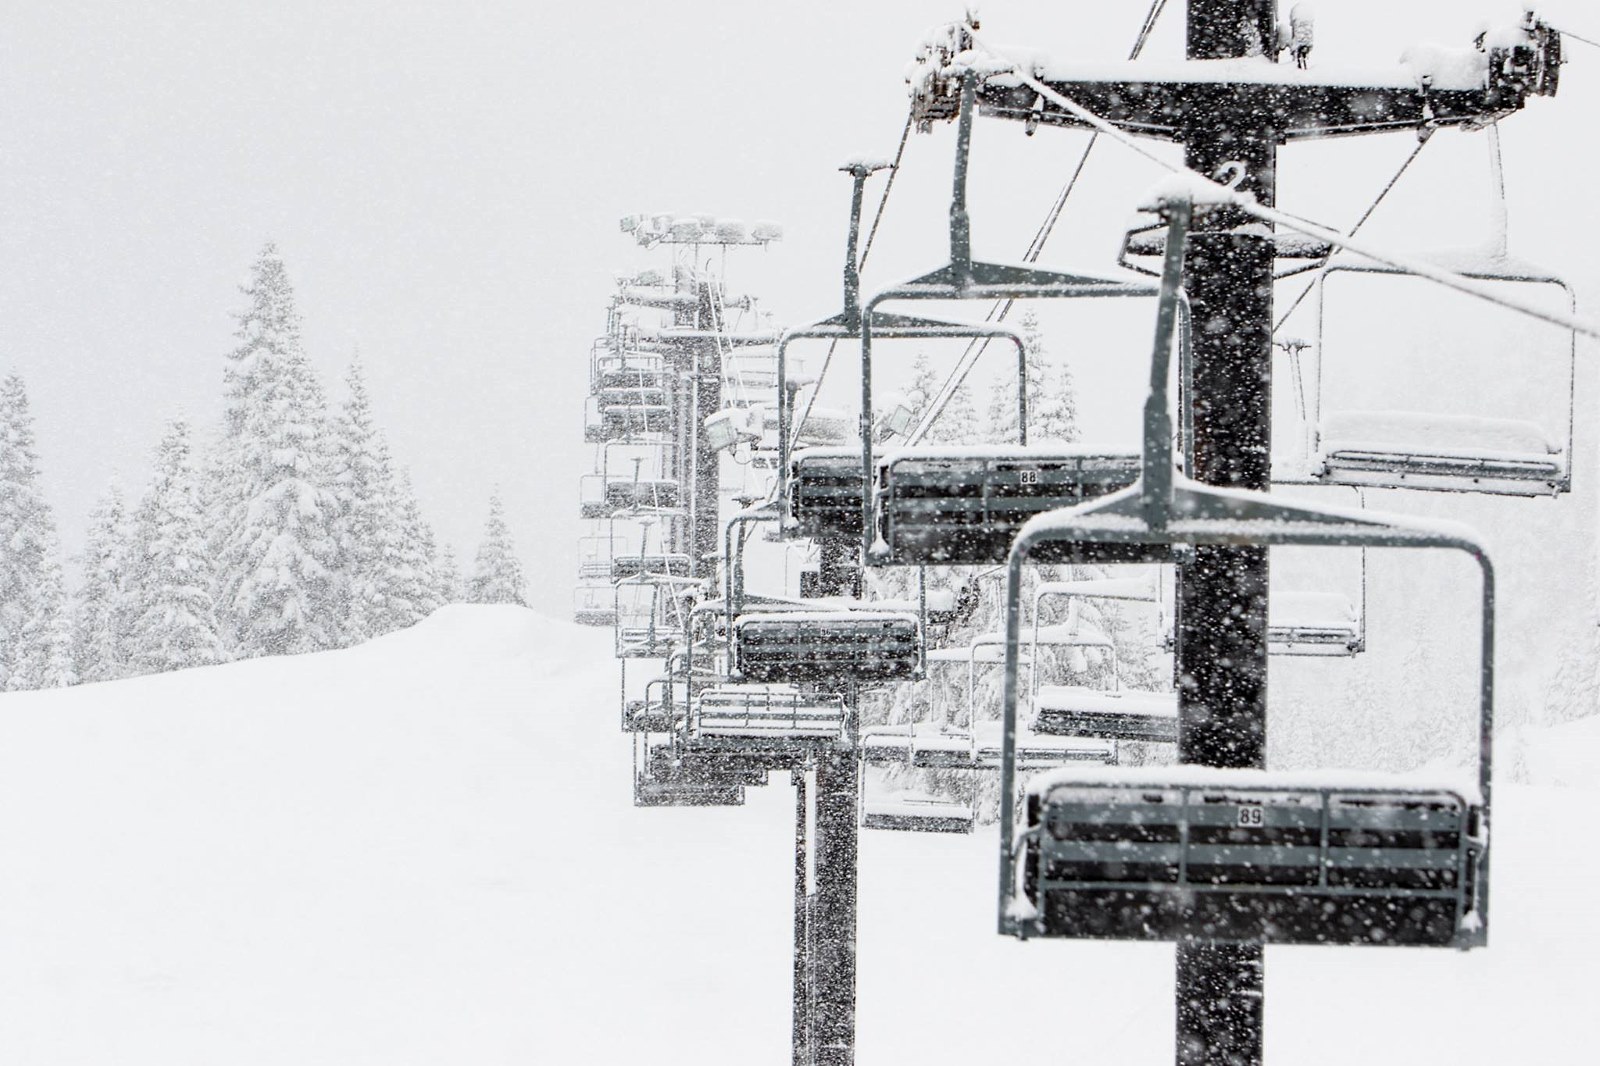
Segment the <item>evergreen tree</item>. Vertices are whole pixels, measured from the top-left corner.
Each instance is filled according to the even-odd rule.
[[[226,412],[220,469],[224,478],[215,491],[217,555],[221,570],[217,607],[226,642],[241,656],[306,652],[335,646],[339,634],[335,572],[337,546],[332,526],[338,505],[327,485],[324,395],[301,348],[292,291],[276,248],[268,243],[254,264],[250,284],[243,289],[250,305],[239,317],[238,346],[229,356],[225,372]]]
[[[338,546],[339,595],[344,643],[356,643],[415,622],[414,612],[404,607],[406,578],[399,572],[402,564],[389,454],[373,422],[370,403],[359,359],[351,361],[347,398],[335,423],[332,480],[338,506],[333,527]]]
[[[979,427],[977,414],[968,385],[963,382],[955,391],[925,435],[925,442],[931,444],[973,443],[982,440],[983,434]]]
[[[39,475],[32,420],[23,381],[12,374],[0,383],[0,690],[16,691],[72,683],[63,581],[57,556],[58,544],[52,514],[37,484]]]
[[[437,578],[437,594],[440,605],[463,602],[465,598],[464,581],[460,566],[455,552],[450,546],[441,544],[437,551],[434,561]]]
[[[1056,367],[1053,381],[1040,390],[1037,406],[1030,403],[1030,440],[1075,443],[1081,439],[1076,402],[1074,378],[1069,364],[1064,361]]]
[[[143,674],[214,664],[226,660],[211,593],[216,578],[207,542],[198,478],[192,459],[188,425],[183,420],[172,421],[158,449],[155,475],[134,516],[134,537],[131,552],[129,598],[133,608],[128,645],[132,672]]]
[[[1028,409],[1028,434],[1030,442],[1045,437],[1043,413],[1053,401],[1047,388],[1048,368],[1036,314],[1030,309],[1024,311],[1019,318],[1018,329],[1022,337],[1025,356]],[[991,384],[987,416],[984,428],[986,440],[991,443],[1012,443],[1018,440],[1017,397],[1017,376],[1014,362],[1009,362]],[[996,345],[1005,349],[1008,356],[1014,356],[1009,345]]]
[[[129,633],[132,620],[132,606],[129,598],[131,534],[121,489],[114,483],[90,513],[86,545],[82,560],[83,580],[76,597],[76,620],[72,643],[75,674],[82,682],[102,682],[126,676],[129,671]]]
[[[526,606],[523,594],[525,584],[522,571],[503,514],[502,504],[497,493],[490,498],[490,510],[483,538],[476,555],[473,573],[467,591],[468,602],[482,604],[514,604]]]
[[[413,491],[408,471],[391,483],[392,501],[390,511],[397,516],[397,553],[394,583],[391,587],[391,602],[396,628],[412,625],[427,617],[445,602],[454,602],[459,597],[447,596],[441,586],[441,580],[436,563],[436,547],[433,532],[423,517]]]

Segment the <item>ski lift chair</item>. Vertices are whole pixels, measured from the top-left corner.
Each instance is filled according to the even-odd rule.
[[[644,576],[617,581],[614,586],[617,621],[615,654],[619,658],[666,658],[683,640],[685,629],[681,613],[681,606],[675,593],[677,582]]]
[[[989,323],[957,323],[869,310],[865,315],[861,309],[857,246],[865,178],[880,166],[855,162],[843,168],[854,180],[843,276],[842,311],[805,327],[785,331],[776,345],[778,480],[775,496],[787,510],[788,530],[813,539],[855,540],[863,536],[863,500],[868,500],[869,466],[859,462],[861,451],[837,446],[848,438],[849,426],[833,412],[820,412],[810,404],[794,426],[793,409],[796,390],[788,374],[787,352],[791,344],[800,339],[862,340],[864,360],[869,358],[869,335],[875,333],[880,339],[961,338],[1003,339],[1015,348],[1022,387],[1019,391],[1020,425],[1026,425],[1026,351],[1022,335],[1002,325]],[[859,433],[869,444],[874,430],[870,391],[864,390],[865,402],[859,421]]]
[[[867,829],[925,832],[971,834],[975,826],[976,814],[971,804],[914,790],[892,790],[878,791],[867,785],[862,800],[861,827]]]
[[[687,745],[696,750],[799,752],[836,747],[847,741],[848,712],[842,696],[804,693],[788,686],[722,685],[702,690],[693,701]]]
[[[1032,672],[1033,731],[1050,736],[1175,743],[1177,739],[1177,694],[1121,689],[1120,665],[1114,644],[1106,637],[1100,643],[1109,650],[1112,683],[1109,690],[1075,685],[1039,685],[1037,671]],[[1041,582],[1035,588],[1033,607],[1033,642],[1036,649],[1041,629],[1041,607],[1046,598],[1063,597],[1069,600],[1068,631],[1076,630],[1078,603],[1085,598],[1160,604],[1159,589],[1152,582],[1138,577]]]
[[[580,625],[609,627],[617,625],[618,619],[614,588],[608,583],[580,583],[574,588],[574,621]]]
[[[862,682],[877,683],[921,677],[925,647],[923,618],[920,613],[849,605],[850,601],[822,609],[811,603],[769,601],[763,611],[745,612],[743,538],[734,535],[742,525],[777,520],[777,504],[773,500],[733,516],[724,527],[724,626],[729,644],[730,680],[746,683],[786,683],[818,686],[835,693]]]
[[[635,745],[634,804],[638,807],[679,807],[738,806],[743,804],[745,787],[765,784],[767,775],[764,769],[754,771],[685,756],[670,745]]]
[[[1407,276],[1405,271],[1369,261],[1334,259],[1317,276],[1316,379],[1311,390],[1314,401],[1307,418],[1309,477],[1318,482],[1362,486],[1527,496],[1556,495],[1570,490],[1574,422],[1576,331],[1568,330],[1566,380],[1567,424],[1562,438],[1529,421],[1405,411],[1322,411],[1321,396],[1326,354],[1326,291],[1329,280],[1338,273]],[[1576,298],[1570,286],[1552,272],[1502,255],[1481,257],[1434,256],[1438,264],[1465,276],[1484,281],[1554,288],[1562,293],[1569,311],[1576,313]]]
[[[643,699],[625,699],[623,703],[622,731],[632,733],[671,733],[683,722],[683,711],[687,703],[685,686],[669,674],[647,682]]]
[[[862,557],[873,564],[1002,562],[1016,529],[1034,514],[1099,496],[1131,483],[1137,468],[1136,457],[1077,447],[1046,450],[1012,446],[974,446],[955,449],[904,447],[875,465],[871,435],[862,433]],[[1047,298],[1120,298],[1156,295],[1157,289],[1147,284],[973,260],[965,192],[976,76],[962,75],[950,231],[950,263],[905,283],[879,292],[866,302],[862,333],[862,402],[865,412],[872,408],[872,345],[878,304],[891,300],[941,300]],[[1056,543],[1048,548],[1065,562],[1156,561],[1151,549],[1136,544],[1099,546],[1091,550]],[[1026,445],[1026,378],[1024,366],[1019,385],[1019,444]]]
[[[1271,495],[1174,481],[1165,394],[1166,366],[1181,260],[1175,253],[1167,261],[1146,412],[1146,450],[1140,482],[1123,493],[1035,519],[1019,533],[1008,562],[999,906],[1000,930],[1013,935],[1250,943],[1365,944],[1472,947],[1486,943],[1494,656],[1494,574],[1482,545],[1464,527],[1282,503]],[[1328,546],[1454,549],[1470,554],[1482,571],[1479,683],[1480,739],[1476,783],[1328,771],[1311,774],[1200,767],[1065,769],[1037,776],[1028,785],[1022,826],[1014,825],[1023,567],[1037,544],[1052,540],[1179,545]],[[1181,247],[1190,209],[1187,201],[1168,201],[1169,248]]]

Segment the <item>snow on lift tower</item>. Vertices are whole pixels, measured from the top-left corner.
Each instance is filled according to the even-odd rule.
[[[1169,257],[1153,357],[1141,478],[1132,489],[1035,519],[1020,532],[1008,558],[999,906],[999,930],[1016,936],[1264,943],[1353,944],[1472,947],[1486,943],[1493,693],[1494,576],[1484,547],[1466,527],[1356,511],[1323,510],[1280,501],[1271,494],[1211,487],[1174,476],[1165,392],[1180,267]],[[1423,782],[1408,776],[1334,771],[1293,773],[1194,766],[1057,770],[1029,781],[1021,827],[1015,824],[1022,571],[1036,546],[1054,541],[1167,545],[1285,545],[1454,549],[1471,555],[1482,574],[1477,780]],[[1171,244],[1180,245],[1189,226],[1189,201],[1165,200]]]

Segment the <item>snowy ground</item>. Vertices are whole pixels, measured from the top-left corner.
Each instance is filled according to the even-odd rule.
[[[584,630],[515,609],[453,607],[414,629],[347,652],[251,663],[0,700],[0,1062],[28,1064],[349,1064],[597,1062],[787,1063],[792,793],[781,775],[738,810],[633,810],[628,793],[628,741],[618,733],[609,632]],[[1395,949],[1274,949],[1269,952],[1268,1058],[1274,1063],[1591,1063],[1591,1020],[1600,934],[1585,890],[1600,874],[1581,829],[1600,792],[1534,785],[1499,790],[1490,949],[1473,953]],[[1029,1062],[1154,1063],[1171,1061],[1171,947],[1159,945],[1006,942],[992,934],[993,834],[965,838],[873,833],[862,836],[860,1062],[973,1064],[1008,1049]],[[1534,780],[1596,780],[1582,768],[1600,765],[1600,718],[1529,739],[1527,763]]]

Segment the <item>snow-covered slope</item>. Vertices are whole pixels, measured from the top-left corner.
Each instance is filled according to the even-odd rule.
[[[787,1062],[792,792],[780,775],[738,810],[634,810],[629,804],[627,739],[618,733],[609,637],[514,609],[452,607],[416,628],[343,653],[263,661],[0,700],[0,1062],[30,1064],[506,1064],[550,1061],[712,1063]],[[1577,1063],[1592,1061],[1588,1030],[1600,936],[1586,899],[1600,868],[1583,828],[1600,795],[1583,789],[1526,787],[1499,791],[1490,949],[1473,953],[1370,949],[1275,949],[1268,954],[1270,1062]],[[1007,942],[991,934],[994,834],[964,838],[875,833],[862,836],[860,1062],[974,1063],[1007,1051],[1035,1061],[1170,1062],[1172,951],[1165,945]]]

